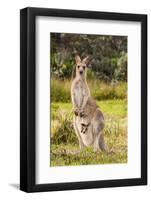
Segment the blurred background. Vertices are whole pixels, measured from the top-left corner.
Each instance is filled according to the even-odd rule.
[[[90,64],[92,68],[88,75],[88,78],[95,77],[102,81],[109,82],[114,80],[123,81],[127,80],[127,36],[108,36],[77,34],[55,33],[51,33],[51,47],[52,55],[51,60],[52,72],[57,78],[66,79],[70,79],[75,62],[74,58],[76,54],[80,55],[82,57],[89,55],[91,56],[92,60]]]
[[[58,85],[63,86],[56,81],[66,81],[64,86],[68,89],[68,83],[71,79],[75,74],[75,55],[77,54],[82,58],[88,55],[91,59],[90,66],[90,70],[88,70],[87,79],[89,80],[91,89],[92,89],[93,96],[99,100],[101,99],[118,98],[125,98],[127,88],[127,84],[125,84],[127,81],[127,36],[108,36],[76,34],[56,33],[51,33],[51,68],[52,78],[57,80],[51,83],[54,84],[55,90],[55,94],[53,91],[51,98],[52,101],[70,101],[70,94],[66,91],[63,92],[66,94],[62,95],[66,99],[60,99],[60,88]],[[98,84],[102,83],[101,91],[98,91]],[[117,91],[114,91],[115,87],[117,87]],[[57,95],[57,91],[59,92],[59,96]]]

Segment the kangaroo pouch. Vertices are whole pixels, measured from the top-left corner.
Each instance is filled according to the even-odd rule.
[[[92,145],[94,140],[92,132],[92,125],[91,124],[89,125],[87,130],[85,134],[82,132],[81,131],[81,127],[82,119],[80,117],[76,117],[76,118],[75,122],[78,129],[78,131],[82,140],[82,141],[85,146],[89,146]]]

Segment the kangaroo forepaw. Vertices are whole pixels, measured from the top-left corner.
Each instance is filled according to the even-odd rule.
[[[74,109],[74,113],[77,117],[79,114],[79,109],[77,108]]]
[[[79,116],[80,114],[81,119],[83,117],[85,117],[85,112],[84,111],[80,111]]]

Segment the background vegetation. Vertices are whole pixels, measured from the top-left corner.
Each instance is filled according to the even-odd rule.
[[[88,78],[95,79],[95,78],[105,82],[122,81],[127,81],[127,36],[103,36],[95,35],[75,34],[55,33],[51,33],[51,68],[53,76],[62,79],[71,79],[71,75],[75,64],[75,55],[78,54],[82,57],[89,55],[92,59],[90,63],[91,71],[88,72]]]
[[[72,165],[91,164],[118,163],[123,163],[127,162],[127,37],[123,36],[105,36],[93,35],[75,34],[55,33],[51,33],[51,112],[51,154],[50,165],[53,166]],[[71,81],[75,74],[75,55],[78,54],[83,57],[89,55],[91,59],[87,76],[87,79],[91,94],[96,100],[104,114],[106,123],[104,131],[105,139],[110,149],[114,150],[110,155],[105,152],[100,152],[94,153],[92,148],[87,148],[82,152],[78,154],[71,153],[78,149],[78,140],[75,134],[72,121],[73,115],[70,93]]]

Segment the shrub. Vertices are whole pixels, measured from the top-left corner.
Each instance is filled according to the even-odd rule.
[[[127,98],[127,83],[125,82],[112,83],[108,83],[102,82],[98,80],[94,81],[90,80],[89,79],[88,84],[90,88],[91,94],[93,98],[99,101],[101,100],[116,99],[123,99]]]
[[[120,82],[117,86],[115,92],[116,96],[120,99],[124,99],[127,98],[127,82]]]
[[[69,102],[71,97],[70,96],[70,89],[71,85],[70,81],[66,80],[67,81],[56,80],[58,79],[52,79],[51,82],[51,102]]]
[[[73,119],[72,121],[73,115],[70,113],[66,113],[61,110],[60,109],[57,113],[57,124],[53,130],[51,131],[53,132],[52,139],[52,143],[55,144],[59,144],[63,143],[66,144],[72,143],[73,144],[78,144],[78,140],[73,127]]]
[[[89,55],[91,62],[88,64],[92,66],[93,73],[97,76],[97,79],[110,82],[114,79],[122,81],[128,80],[127,79],[127,36],[95,35],[83,34],[55,33],[51,33],[51,66],[52,74],[58,78],[64,79],[70,78],[75,62],[75,55],[78,54],[83,58],[88,55]]]

